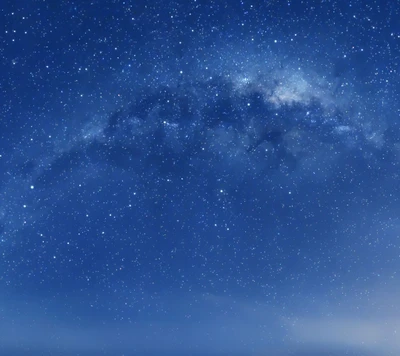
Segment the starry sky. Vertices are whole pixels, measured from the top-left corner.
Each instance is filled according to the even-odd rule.
[[[92,0],[88,1],[2,0],[0,8],[0,352],[4,356],[111,356],[156,355],[383,356],[400,354],[400,183],[400,4],[398,0]]]

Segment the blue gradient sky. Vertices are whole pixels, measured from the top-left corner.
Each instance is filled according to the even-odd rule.
[[[400,265],[399,174],[400,170],[399,83],[400,5],[396,2],[372,1],[148,1],[33,1],[5,1],[0,7],[1,25],[0,132],[0,355],[273,355],[399,355],[400,349],[399,271]]]

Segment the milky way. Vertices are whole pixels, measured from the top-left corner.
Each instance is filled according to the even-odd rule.
[[[1,15],[6,25],[2,55],[0,143],[0,336],[1,355],[184,355],[340,355],[390,355],[399,353],[400,312],[397,306],[399,258],[399,86],[399,6],[395,3],[330,1],[290,2],[209,2],[199,1],[141,3],[96,1],[89,4],[31,2],[25,5],[6,4]]]

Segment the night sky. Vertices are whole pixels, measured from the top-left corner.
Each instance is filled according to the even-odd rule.
[[[156,356],[160,355],[377,356],[400,355],[400,2],[396,0],[207,0],[80,0],[1,0],[0,13],[0,356]]]

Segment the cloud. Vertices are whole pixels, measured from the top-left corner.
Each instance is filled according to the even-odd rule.
[[[371,320],[367,317],[361,318],[356,318],[350,316],[341,318],[334,317],[307,318],[297,320],[291,327],[294,340],[303,344],[315,347],[345,347],[358,348],[362,350],[373,351],[378,351],[382,354],[388,354],[392,352],[400,353],[400,340],[399,336],[400,330],[400,319],[375,319]]]
[[[3,350],[13,350],[8,353],[14,355],[25,350],[34,350],[39,354],[49,353],[66,355],[89,354],[108,355],[116,351],[129,356],[135,352],[151,355],[179,354],[236,355],[267,355],[276,356],[331,355],[375,355],[384,356],[400,353],[400,342],[398,336],[400,329],[400,317],[369,317],[373,314],[372,307],[357,313],[349,312],[345,317],[335,316],[334,309],[340,310],[339,305],[331,309],[333,316],[319,315],[302,317],[299,309],[281,308],[277,305],[263,304],[254,300],[207,294],[188,297],[163,298],[163,303],[168,311],[164,314],[155,312],[138,318],[132,323],[117,321],[104,317],[103,322],[90,321],[90,315],[75,317],[75,321],[68,320],[56,312],[57,308],[48,308],[46,312],[37,304],[25,302],[19,305],[10,301],[2,303],[2,309],[6,310],[0,323]],[[355,301],[349,304],[347,308],[360,311]],[[292,300],[293,305],[299,305],[299,300]],[[99,317],[99,311],[95,311],[97,321]]]

